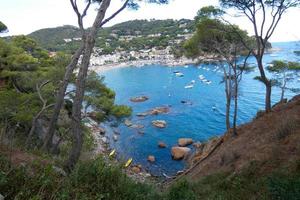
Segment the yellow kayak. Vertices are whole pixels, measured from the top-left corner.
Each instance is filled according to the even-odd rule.
[[[131,158],[126,162],[125,167],[126,168],[131,164],[133,159]]]
[[[115,149],[111,151],[109,155],[110,157],[114,155],[116,151]]]

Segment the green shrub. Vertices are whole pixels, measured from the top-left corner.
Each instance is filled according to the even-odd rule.
[[[193,190],[192,189],[191,184],[185,180],[175,183],[172,187],[171,187],[169,192],[168,195],[167,199],[170,200],[195,200],[196,198],[196,196]]]
[[[268,178],[268,189],[272,198],[272,199],[281,200],[299,200],[300,198],[300,177],[299,175],[295,176],[284,176],[280,174],[278,175],[274,175]]]

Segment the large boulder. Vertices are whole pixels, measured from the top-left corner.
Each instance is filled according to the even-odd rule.
[[[153,122],[152,120],[152,125],[158,128],[165,128],[167,124],[167,122],[163,120],[154,120]]]
[[[138,96],[140,97],[136,97],[130,98],[130,101],[135,102],[143,102],[148,100],[150,98],[146,96]]]
[[[175,160],[180,160],[184,158],[190,153],[191,149],[187,147],[172,147],[171,152],[172,158]]]
[[[191,138],[182,138],[178,139],[178,145],[181,147],[183,147],[193,144],[193,139]]]
[[[139,166],[135,166],[131,168],[132,171],[137,174],[141,172],[141,168]]]

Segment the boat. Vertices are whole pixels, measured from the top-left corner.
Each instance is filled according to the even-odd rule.
[[[183,88],[187,89],[190,89],[194,87],[194,85],[192,84],[188,85],[187,85]]]
[[[204,75],[200,75],[198,76],[200,80],[204,80],[205,79]]]
[[[124,167],[126,168],[131,164],[133,159],[131,158],[129,159],[128,160],[125,164]]]
[[[115,154],[116,150],[115,149],[111,151],[109,155],[109,157],[113,156]]]
[[[174,74],[178,77],[183,77],[185,75],[183,74],[184,73],[178,72]]]
[[[211,84],[212,82],[208,80],[207,79],[206,84]]]
[[[191,84],[195,84],[195,80],[193,80],[192,79]]]
[[[180,73],[180,71],[175,71],[172,73],[176,73],[174,74],[179,73]]]
[[[184,68],[188,68],[190,66],[186,65],[185,64]]]

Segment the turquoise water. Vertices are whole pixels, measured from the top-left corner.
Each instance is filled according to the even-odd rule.
[[[211,137],[223,134],[225,130],[225,100],[224,85],[220,83],[222,77],[222,73],[214,72],[215,64],[184,67],[180,66],[176,67],[169,67],[157,65],[152,65],[141,67],[134,67],[118,68],[103,72],[106,84],[116,92],[116,103],[130,106],[134,109],[131,119],[133,123],[142,124],[145,126],[143,135],[139,134],[136,129],[131,129],[122,124],[118,128],[121,133],[118,141],[114,142],[111,138],[112,148],[116,148],[119,157],[125,160],[132,157],[135,164],[141,164],[152,173],[156,175],[161,175],[164,173],[171,175],[175,174],[178,170],[182,170],[185,164],[184,161],[176,161],[172,160],[170,151],[172,146],[176,145],[179,137],[187,137],[192,138],[196,141],[205,141]],[[248,122],[255,116],[257,111],[264,108],[264,97],[265,87],[260,83],[252,78],[259,75],[257,70],[248,74],[245,74],[241,83],[238,116],[238,124]],[[293,54],[293,50],[299,50],[300,46],[295,43],[275,43],[272,47],[281,48],[279,52],[265,55],[264,63],[269,63],[274,59],[278,59],[300,61],[300,58]],[[143,119],[135,116],[138,113],[143,112],[158,106],[170,106],[170,113],[154,116],[148,116]],[[159,129],[152,126],[150,121],[159,119],[164,120],[168,123],[166,129]],[[146,94],[150,98],[147,102],[137,103],[130,102],[129,98]],[[273,103],[279,100],[280,95],[280,91],[274,87],[272,97]],[[213,82],[210,85],[201,83],[198,77],[201,73],[207,79]],[[151,164],[147,162],[147,155],[154,155],[156,159],[155,163]],[[192,80],[196,80],[195,86],[191,89],[183,88]],[[168,147],[164,149],[160,149],[157,145],[158,141],[164,141]],[[177,70],[184,73],[184,77],[176,77],[173,72]],[[191,105],[181,104],[181,100],[187,100],[194,103]],[[286,97],[292,97],[295,93],[287,92]],[[250,58],[249,63],[255,64],[254,58]],[[292,84],[300,85],[300,81]],[[202,69],[203,67],[211,70]]]

